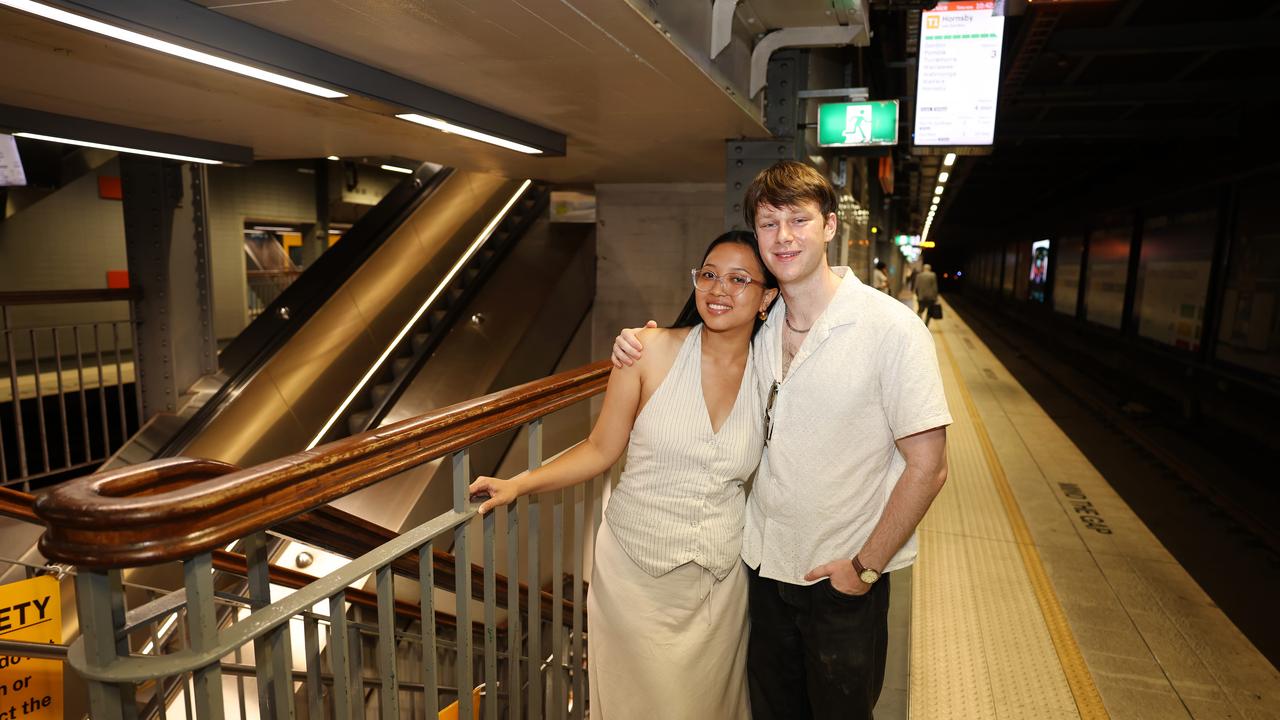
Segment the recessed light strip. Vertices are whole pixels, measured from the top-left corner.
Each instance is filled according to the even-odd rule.
[[[542,150],[537,148],[457,125],[441,119],[413,113],[396,114],[397,118],[436,129],[442,132],[460,135],[472,139],[526,154],[541,154]]]
[[[407,168],[387,164],[379,165],[381,169],[393,172],[405,174],[412,174],[414,170]]]
[[[307,446],[307,450],[313,449],[329,431],[368,382],[420,318],[474,254],[487,241],[502,219],[530,185],[532,180],[526,179],[501,209],[491,220],[452,267],[443,279],[390,343],[328,420],[323,427]]]
[[[332,99],[346,97],[347,94],[328,88],[175,44],[29,0],[0,0],[0,5],[5,6],[51,20],[160,52],[324,98]]]
[[[26,132],[14,132],[13,136],[58,143],[109,150],[126,153],[213,165],[221,165],[222,161],[211,159],[125,147],[100,143],[57,137]]]

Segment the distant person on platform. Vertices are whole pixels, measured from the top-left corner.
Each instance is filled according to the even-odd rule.
[[[874,288],[887,294],[890,293],[889,280],[887,273],[887,264],[883,261],[877,261],[875,267],[873,274],[873,280],[872,284]]]
[[[915,288],[917,303],[917,313],[923,317],[926,327],[930,319],[930,310],[938,302],[938,283],[936,274],[933,272],[930,264],[925,264],[921,272],[916,275],[915,282]]]
[[[951,424],[932,337],[903,303],[862,283],[848,267],[829,267],[827,250],[838,229],[836,192],[825,176],[808,165],[783,160],[762,171],[748,187],[743,204],[746,223],[754,228],[765,267],[777,277],[783,302],[775,303],[753,343],[764,452],[747,504],[742,552],[750,583],[750,626],[748,673],[753,720],[870,720],[883,683],[888,640],[887,619],[891,572],[911,565],[916,555],[915,529],[946,479],[946,426]],[[614,363],[622,367],[661,351],[626,328],[614,343]]]

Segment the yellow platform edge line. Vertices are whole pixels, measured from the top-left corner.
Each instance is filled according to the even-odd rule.
[[[993,483],[1002,502],[1026,571],[1071,692],[1082,720],[1107,720],[1109,716],[1067,621],[1065,613],[1048,577],[1025,520],[973,399],[957,365],[945,335],[939,335],[941,347],[951,368],[992,476]]]

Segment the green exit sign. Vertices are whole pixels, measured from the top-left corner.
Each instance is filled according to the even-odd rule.
[[[896,145],[898,141],[898,100],[830,104],[823,105],[819,108],[818,131],[819,145],[825,147],[846,147]]]

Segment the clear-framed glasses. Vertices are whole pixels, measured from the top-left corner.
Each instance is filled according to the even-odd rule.
[[[699,292],[711,292],[718,282],[726,294],[736,297],[741,295],[752,283],[758,282],[749,276],[739,273],[726,273],[722,275],[708,269],[695,269],[690,270],[694,289]]]
[[[765,408],[765,445],[767,446],[770,441],[774,427],[774,410],[780,385],[776,380],[772,385]]]

